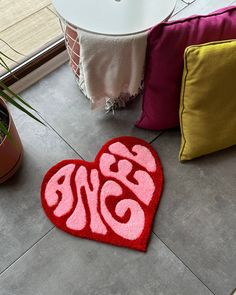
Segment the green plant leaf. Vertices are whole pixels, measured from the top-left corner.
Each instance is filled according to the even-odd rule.
[[[2,55],[9,60],[14,61],[12,62],[16,63],[18,62],[13,59],[9,57],[1,51],[0,50],[0,55]]]
[[[36,117],[26,109],[15,101],[13,98],[8,95],[3,91],[0,91],[0,95],[10,103],[20,110],[22,111],[35,120],[45,126],[46,126],[43,122]]]
[[[1,96],[8,102],[38,122],[45,126],[47,126],[42,121],[35,116],[28,110],[24,107],[25,106],[30,109],[39,114],[35,109],[17,94],[8,87],[4,82],[0,80],[0,96]],[[15,77],[14,73],[11,73],[11,70],[1,56],[1,55],[9,60],[18,63],[12,59],[2,52],[0,50],[0,66],[2,66],[6,71],[10,73]],[[6,136],[11,137],[11,136],[5,126],[0,122],[0,129]],[[19,100],[20,104],[15,100]],[[5,42],[4,39],[3,42]],[[21,104],[25,105],[23,106]]]
[[[0,129],[3,133],[10,141],[12,144],[16,144],[16,142],[14,138],[13,138],[11,134],[2,122],[0,122]]]
[[[0,129],[4,134],[6,136],[10,136],[10,134],[8,130],[2,122],[0,120]]]
[[[0,63],[2,67],[8,71],[9,72],[11,72],[10,68],[8,66],[2,58],[0,56],[0,59],[1,63]]]
[[[11,73],[11,74],[14,78],[18,80],[19,79],[15,76],[14,72],[13,74],[11,70],[4,60],[0,57],[0,62],[1,60],[0,64],[7,72]]]
[[[16,98],[23,104],[29,108],[37,113],[38,113],[35,109],[24,100],[18,95],[14,92],[8,87],[0,80],[0,86],[14,97]]]

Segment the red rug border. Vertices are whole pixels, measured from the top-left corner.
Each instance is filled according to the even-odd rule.
[[[164,187],[164,180],[163,169],[161,161],[159,156],[155,149],[148,143],[142,139],[134,137],[128,136],[124,136],[110,139],[102,146],[97,155],[94,162],[89,162],[84,160],[78,159],[69,159],[63,160],[52,167],[45,175],[42,183],[41,190],[41,203],[44,210],[48,218],[56,227],[62,231],[77,237],[81,238],[85,238],[90,240],[113,245],[116,246],[128,248],[139,251],[146,252],[148,247],[155,218],[157,212],[160,204],[160,202]],[[98,167],[98,161],[103,153],[108,150],[108,147],[113,143],[117,142],[121,142],[125,141],[126,144],[131,145],[135,145],[139,144],[143,145],[149,149],[154,157],[156,161],[157,167],[157,172],[153,173],[150,173],[151,175],[156,174],[155,181],[157,181],[156,189],[155,194],[148,208],[150,211],[146,217],[145,226],[144,230],[142,234],[138,239],[134,241],[130,241],[120,237],[114,233],[111,237],[110,230],[108,237],[101,236],[93,233],[87,230],[83,230],[84,234],[83,233],[71,230],[64,225],[63,218],[56,219],[52,212],[53,210],[49,211],[44,196],[45,189],[49,179],[54,174],[61,168],[67,164],[85,165],[92,168]],[[110,227],[105,223],[108,228]]]

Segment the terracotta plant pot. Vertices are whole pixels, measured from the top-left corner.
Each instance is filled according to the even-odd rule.
[[[4,107],[4,109],[8,112],[9,118],[9,123],[8,130],[10,133],[13,140],[9,140],[11,139],[5,137],[5,139],[0,144],[0,183],[2,183],[9,179],[12,175],[13,176],[20,166],[23,156],[23,147],[19,136],[11,116],[9,110],[4,101],[0,98],[0,105]]]

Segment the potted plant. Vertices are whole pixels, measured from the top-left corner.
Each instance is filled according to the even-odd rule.
[[[36,111],[18,95],[10,89],[0,80],[0,183],[4,182],[12,176],[18,169],[22,161],[23,155],[23,147],[18,133],[6,102],[10,103],[37,121],[43,124],[40,120],[33,115],[31,111]],[[12,72],[11,71],[4,60],[4,58],[11,59],[4,54],[5,53],[0,52],[0,66],[8,72]]]

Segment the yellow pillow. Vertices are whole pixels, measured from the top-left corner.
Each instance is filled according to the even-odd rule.
[[[180,108],[180,120],[182,139],[179,157],[181,161],[189,160],[210,153],[229,147],[236,144],[236,40],[229,40],[231,41],[216,42],[195,46],[191,46],[186,49],[184,57],[185,61],[182,85]]]

